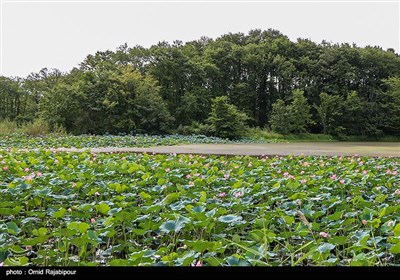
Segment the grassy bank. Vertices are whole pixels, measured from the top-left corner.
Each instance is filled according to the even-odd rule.
[[[270,131],[265,129],[257,128],[249,128],[245,135],[246,138],[256,141],[271,140],[286,142],[327,142],[334,141],[357,142],[369,141],[388,142],[400,142],[400,136],[389,135],[378,138],[366,137],[358,135],[352,135],[337,137],[331,135],[323,134],[304,133],[284,135]]]

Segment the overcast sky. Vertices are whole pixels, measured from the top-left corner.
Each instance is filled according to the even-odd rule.
[[[187,41],[198,39],[203,35],[214,38],[229,32],[247,32],[254,28],[264,29],[273,28],[280,31],[294,41],[298,38],[308,38],[319,43],[324,39],[328,41],[355,43],[360,46],[371,45],[379,45],[385,49],[393,48],[399,53],[399,20],[400,6],[398,1],[386,1],[367,2],[363,1],[341,2],[326,1],[310,2],[295,1],[282,3],[272,2],[214,2],[210,0],[201,2],[183,3],[141,2],[117,3],[89,1],[71,3],[52,1],[43,2],[31,0],[25,1],[1,0],[1,44],[0,70],[2,75],[24,77],[45,67],[67,71],[78,65],[88,54],[92,54],[99,50],[113,50],[126,42],[129,46],[140,45],[147,47],[164,40],[171,42],[176,39]]]

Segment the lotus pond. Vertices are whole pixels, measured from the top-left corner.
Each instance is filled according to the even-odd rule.
[[[109,147],[143,147],[158,146],[162,145],[167,146],[183,144],[231,143],[257,143],[282,142],[282,140],[262,139],[257,140],[244,138],[239,140],[231,140],[215,137],[200,135],[192,135],[188,136],[175,134],[171,135],[145,135],[141,134],[135,135],[81,135],[77,136],[71,135],[46,135],[39,137],[31,137],[22,133],[16,133],[8,135],[0,135],[0,148],[8,148],[12,147],[17,148],[50,148],[67,147],[86,148]]]
[[[0,156],[0,264],[7,266],[19,265],[58,266],[145,266],[150,265],[185,266],[230,266],[241,265],[291,266],[338,265],[387,266],[400,264],[400,183],[398,158],[341,157],[231,157],[183,155],[115,154],[70,153],[39,150],[28,152],[2,150]]]

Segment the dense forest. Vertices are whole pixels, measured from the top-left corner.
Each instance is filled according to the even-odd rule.
[[[40,119],[45,121],[52,127],[62,127],[67,131],[75,134],[92,133],[98,134],[137,133],[161,134],[174,132],[185,133],[200,133],[228,137],[238,137],[245,127],[261,127],[283,134],[308,132],[329,134],[334,136],[355,135],[378,138],[385,135],[400,135],[400,56],[391,49],[385,50],[379,47],[360,47],[348,44],[315,43],[307,39],[298,39],[295,43],[277,30],[251,30],[248,34],[230,33],[215,39],[203,37],[198,40],[184,43],[178,40],[171,43],[161,42],[148,48],[139,46],[129,47],[125,44],[113,51],[98,52],[93,55],[88,55],[80,65],[65,74],[56,69],[44,69],[25,78],[0,76],[0,120],[7,120],[22,124]]]

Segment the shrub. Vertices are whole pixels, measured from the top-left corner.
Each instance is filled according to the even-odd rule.
[[[21,127],[21,131],[24,133],[25,133],[30,136],[36,137],[41,135],[45,135],[49,133],[50,133],[50,128],[47,122],[44,121],[40,119],[38,119],[33,122],[29,123],[27,123]]]
[[[8,121],[9,120],[4,120],[0,122],[0,135],[4,135],[13,133],[17,131],[18,127],[16,122]]]
[[[248,118],[248,116],[242,112],[239,111],[236,106],[233,105],[228,102],[228,96],[222,96],[216,98],[212,100],[212,108],[210,116],[207,121],[213,126],[214,135],[223,138],[227,138],[234,139],[239,138],[246,133],[246,127],[245,123]]]
[[[270,121],[271,128],[273,131],[281,134],[286,135],[290,133],[292,129],[291,128],[290,113],[287,106],[285,104],[283,100],[279,99],[272,105],[272,112],[269,123]]]
[[[292,133],[303,133],[307,132],[308,125],[312,123],[310,111],[310,106],[307,101],[302,90],[296,90],[292,92],[293,96],[293,100],[291,104],[285,105],[285,101],[278,99],[276,103],[273,104],[272,108],[272,112],[270,120],[270,124],[273,131],[286,135]]]
[[[177,134],[186,135],[204,135],[209,136],[214,135],[214,131],[215,133],[213,126],[210,124],[205,124],[197,122],[193,122],[191,125],[185,126],[180,125],[177,130]]]
[[[267,129],[263,129],[259,127],[254,127],[256,128],[248,128],[247,131],[246,136],[251,139],[258,140],[269,140],[284,139],[283,135],[269,130]]]

